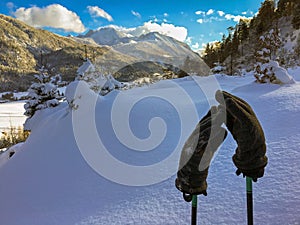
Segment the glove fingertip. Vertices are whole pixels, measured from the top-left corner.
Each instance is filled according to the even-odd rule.
[[[225,97],[222,91],[221,90],[217,90],[215,94],[215,98],[220,104],[224,104],[225,102]]]

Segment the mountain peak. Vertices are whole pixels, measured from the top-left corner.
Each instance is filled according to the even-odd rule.
[[[97,43],[101,45],[108,45],[110,46],[115,45],[121,43],[125,43],[129,42],[130,37],[131,36],[113,26],[108,26],[106,27],[101,27],[95,30],[90,30],[86,35],[80,36],[78,37],[83,38],[91,38]]]

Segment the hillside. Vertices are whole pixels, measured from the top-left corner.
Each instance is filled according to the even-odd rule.
[[[94,31],[89,31],[85,36],[71,37],[63,37],[47,31],[31,27],[22,22],[7,16],[0,15],[0,44],[1,48],[0,57],[0,76],[1,84],[0,91],[15,90],[26,90],[30,84],[33,76],[41,66],[45,66],[51,73],[55,74],[60,73],[64,81],[70,81],[74,80],[77,68],[82,64],[86,56],[91,59],[99,71],[105,74],[118,72],[117,75],[122,76],[119,71],[126,71],[121,69],[135,63],[152,62],[156,63],[155,67],[148,67],[146,71],[141,71],[143,76],[151,77],[155,72],[166,70],[164,64],[172,65],[183,70],[187,73],[194,73],[198,75],[209,75],[209,68],[203,61],[200,56],[191,50],[189,46],[170,37],[154,32],[139,36],[140,37],[131,36],[114,28],[100,28]],[[142,74],[136,74],[140,77]]]
[[[273,0],[265,0],[261,5],[258,13],[250,20],[246,19],[242,19],[233,27],[227,27],[228,35],[223,35],[222,40],[211,44],[207,44],[206,48],[203,55],[204,60],[212,69],[216,64],[216,63],[226,67],[226,72],[233,75],[242,73],[242,69],[253,70],[256,63],[258,61],[257,52],[265,48],[266,44],[271,46],[270,58],[279,62],[281,66],[286,68],[300,64],[299,53],[300,55],[300,2],[295,0],[279,0],[276,6]],[[267,44],[261,40],[264,39],[271,33],[273,33]]]
[[[56,73],[61,73],[65,80],[72,80],[75,76],[71,77],[70,74],[74,74],[77,68],[83,61],[85,53],[85,48],[84,43],[80,43],[67,37],[63,37],[47,31],[31,27],[20,21],[4,15],[0,15],[0,45],[1,49],[0,54],[0,74],[1,84],[0,91],[17,89],[22,90],[26,89],[30,83],[32,75],[37,72],[37,68],[42,65],[46,66],[52,71]],[[96,54],[102,54],[107,51],[107,48],[90,45],[88,48]]]

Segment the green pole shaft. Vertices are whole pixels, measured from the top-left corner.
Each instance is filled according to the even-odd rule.
[[[193,195],[192,198],[192,208],[191,223],[192,225],[196,225],[197,223],[197,195]]]
[[[246,185],[247,201],[247,215],[248,225],[253,225],[253,200],[252,183],[252,178],[248,177],[246,177]]]

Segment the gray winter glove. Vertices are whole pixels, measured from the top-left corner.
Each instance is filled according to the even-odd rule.
[[[215,152],[224,140],[228,132],[220,126],[225,122],[225,115],[224,111],[220,110],[214,106],[209,111],[201,120],[197,125],[195,129],[190,136],[183,147],[179,164],[179,170],[177,173],[177,178],[175,182],[176,188],[185,194],[197,195],[202,194],[207,195],[206,188],[207,190],[207,184],[206,180],[208,173],[209,166],[212,158]]]
[[[265,138],[263,130],[254,112],[248,103],[241,99],[224,91],[216,91],[216,99],[221,105],[218,107],[225,107],[227,116],[226,125],[228,129],[231,133],[233,137],[236,141],[238,145],[235,153],[233,157],[233,161],[235,165],[238,169],[236,173],[238,175],[242,173],[245,176],[251,177],[253,181],[257,181],[257,178],[263,177],[264,173],[264,168],[267,164],[266,149]]]

